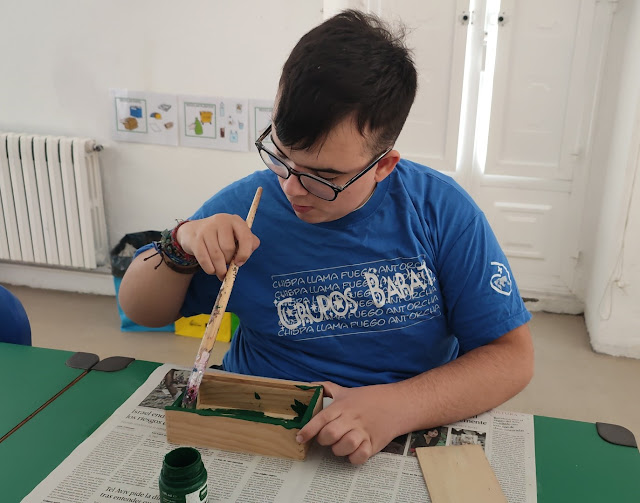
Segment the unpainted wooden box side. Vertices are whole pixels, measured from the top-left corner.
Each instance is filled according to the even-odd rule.
[[[305,405],[309,404],[315,392],[315,388],[304,389],[297,385],[287,384],[276,386],[271,382],[254,381],[219,379],[213,378],[203,379],[199,392],[197,402],[197,409],[218,408],[223,408],[260,411],[270,415],[277,415],[277,417],[293,418],[297,416],[296,401]]]
[[[232,418],[213,416],[203,416],[191,413],[172,410],[166,410],[166,424],[167,440],[173,444],[222,449],[237,452],[244,452],[300,460],[305,459],[309,444],[299,444],[295,438],[300,429],[287,429],[278,425],[259,423]]]

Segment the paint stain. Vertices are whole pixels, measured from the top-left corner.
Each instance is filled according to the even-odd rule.
[[[261,398],[260,395],[256,392],[254,392],[254,397],[258,400],[262,399]]]
[[[297,415],[294,419],[288,419],[269,416],[262,411],[238,409],[202,409],[188,408],[183,405],[183,400],[188,390],[185,389],[181,395],[177,397],[173,404],[165,407],[165,410],[179,411],[183,413],[193,413],[203,416],[211,416],[226,417],[243,420],[276,425],[281,426],[287,429],[299,429],[303,427],[306,422],[302,423],[309,409],[313,410],[320,397],[322,386],[295,386],[301,389],[314,389],[315,391],[308,405],[296,399],[290,407]],[[255,399],[261,399],[260,395],[256,392],[254,392]]]
[[[291,405],[291,409],[297,414],[296,418],[294,418],[294,421],[301,421],[307,411],[308,405],[303,403],[296,399],[294,399],[294,404]]]

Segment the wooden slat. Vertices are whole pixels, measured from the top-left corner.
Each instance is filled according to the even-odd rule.
[[[432,503],[458,503],[463,502],[486,503],[507,503],[507,499],[503,494],[497,479],[480,445],[464,445],[458,446],[423,447],[417,448],[416,452],[427,486]]]

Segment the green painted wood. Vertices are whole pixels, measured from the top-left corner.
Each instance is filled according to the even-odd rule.
[[[597,433],[595,424],[540,416],[534,416],[535,430],[538,503],[573,502],[588,503],[593,502],[640,503],[640,453],[637,448],[613,445],[601,439]]]
[[[83,370],[70,368],[65,365],[66,360],[75,353],[71,352],[4,343],[0,343],[0,364],[6,385],[11,384],[14,388],[4,387],[4,394],[5,400],[0,410],[0,438],[8,432],[81,374]]]
[[[160,364],[144,361],[134,361],[128,368],[115,372],[103,372],[91,371],[40,413],[0,445],[0,487],[2,491],[0,500],[8,502],[20,501],[26,495],[72,452],[78,445],[92,434],[148,377]]]

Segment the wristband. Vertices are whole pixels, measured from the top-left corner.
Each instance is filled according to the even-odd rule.
[[[171,230],[164,230],[161,234],[160,247],[164,257],[179,266],[193,266],[198,264],[197,260],[194,255],[187,254],[176,239],[177,231],[181,225],[182,225],[190,220],[184,220]]]
[[[191,274],[197,272],[200,268],[199,264],[195,256],[185,252],[177,240],[177,231],[181,225],[189,221],[189,220],[180,221],[177,226],[170,230],[169,229],[162,231],[160,241],[152,242],[157,253],[149,257],[145,258],[145,260],[159,254],[162,258],[161,262],[154,268],[157,268],[163,262],[171,269],[176,272],[184,274]]]

